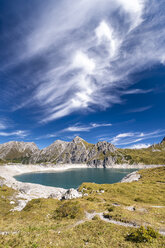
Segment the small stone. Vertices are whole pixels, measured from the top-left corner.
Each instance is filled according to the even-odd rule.
[[[58,196],[54,193],[51,193],[48,198],[56,198]]]
[[[135,207],[133,206],[129,206],[124,208],[127,209],[129,211],[135,211]]]
[[[20,188],[20,192],[25,194],[28,193],[29,189],[30,191],[30,187],[26,185]]]
[[[120,204],[116,203],[112,203],[113,206],[120,206]]]

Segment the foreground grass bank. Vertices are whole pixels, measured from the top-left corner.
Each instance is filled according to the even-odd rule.
[[[0,231],[7,231],[8,235],[0,235],[0,247],[22,247],[32,248],[39,247],[51,248],[56,247],[72,248],[91,247],[89,248],[101,247],[106,248],[131,247],[165,247],[165,238],[160,235],[148,242],[141,242],[137,243],[128,239],[128,235],[134,231],[134,228],[126,227],[108,223],[100,219],[96,216],[91,220],[86,219],[85,212],[91,213],[96,212],[103,212],[106,217],[112,219],[126,223],[133,223],[137,225],[151,226],[156,230],[165,230],[165,166],[158,168],[140,170],[141,178],[138,182],[126,183],[119,183],[111,185],[99,185],[91,183],[85,183],[78,189],[84,193],[84,198],[67,201],[60,201],[53,199],[37,199],[30,201],[24,209],[20,212],[14,212],[10,211],[17,203],[15,197],[17,192],[5,186],[0,187]]]

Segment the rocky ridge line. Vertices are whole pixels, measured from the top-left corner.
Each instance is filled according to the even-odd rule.
[[[152,164],[165,164],[165,137],[161,143],[152,145],[148,148],[136,150],[130,149],[118,149],[112,144],[106,141],[101,141],[95,144],[88,143],[83,139],[77,136],[70,142],[66,142],[61,140],[57,140],[49,146],[41,150],[39,150],[35,143],[29,142],[19,142],[13,141],[6,143],[0,145],[0,164],[11,162],[26,164],[54,164],[86,164],[92,167],[111,167],[118,164],[133,165],[137,165]],[[156,161],[152,161],[154,157]]]

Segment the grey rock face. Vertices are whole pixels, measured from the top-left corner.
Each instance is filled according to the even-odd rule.
[[[106,154],[108,152],[115,152],[116,150],[115,146],[110,143],[109,143],[105,141],[101,142],[99,142],[96,144],[97,150],[103,152],[103,154]]]
[[[72,164],[81,163],[85,163],[87,162],[87,158],[88,150],[87,145],[88,143],[84,141],[84,140],[79,137],[76,137],[74,140],[68,143],[65,149],[60,155],[57,159],[57,163],[74,163]]]
[[[5,144],[0,144],[0,159],[3,160],[16,160],[20,162],[23,162],[24,159],[28,158],[33,154],[39,150],[35,143],[31,142],[24,142],[10,141],[12,142],[3,143]]]
[[[19,142],[10,142],[0,145],[0,159],[9,160],[16,160],[23,163],[30,164],[42,163],[63,164],[87,164],[94,167],[106,167],[115,164],[116,160],[117,148],[113,145],[105,141],[94,144],[87,143],[86,141],[81,138],[77,136],[71,142],[67,142],[59,140],[55,141],[54,143],[47,147],[41,150],[39,150],[37,146],[33,143]]]
[[[110,143],[104,141],[102,142],[98,142],[89,153],[88,156],[88,163],[90,166],[99,167],[101,166],[106,167],[111,164],[111,165],[115,163],[115,160],[112,155],[114,152],[115,154],[117,150],[115,146]]]
[[[72,142],[69,142],[65,149],[57,159],[57,163],[71,163],[75,164],[80,163],[85,163],[91,166],[97,167],[102,166],[100,167],[105,166],[105,168],[107,164],[113,163],[113,161],[112,157],[109,157],[111,152],[115,152],[116,148],[111,144],[107,142],[103,141],[104,142],[98,142],[96,145],[88,143],[80,137],[76,137]],[[107,158],[106,156],[107,153]]]
[[[52,162],[52,163],[56,161],[57,157],[64,151],[68,143],[64,141],[58,140],[54,142],[54,143],[47,147],[41,150],[36,151],[33,155],[29,160],[29,163],[37,163]]]

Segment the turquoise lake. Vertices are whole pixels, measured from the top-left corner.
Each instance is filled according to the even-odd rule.
[[[18,175],[14,177],[17,181],[32,183],[44,185],[49,186],[58,187],[67,189],[72,188],[77,188],[84,182],[92,182],[100,184],[112,184],[118,182],[124,177],[128,174],[136,170],[134,169],[127,169],[97,168],[79,168],[75,169],[71,169],[63,171],[51,172],[45,172],[29,173]]]

